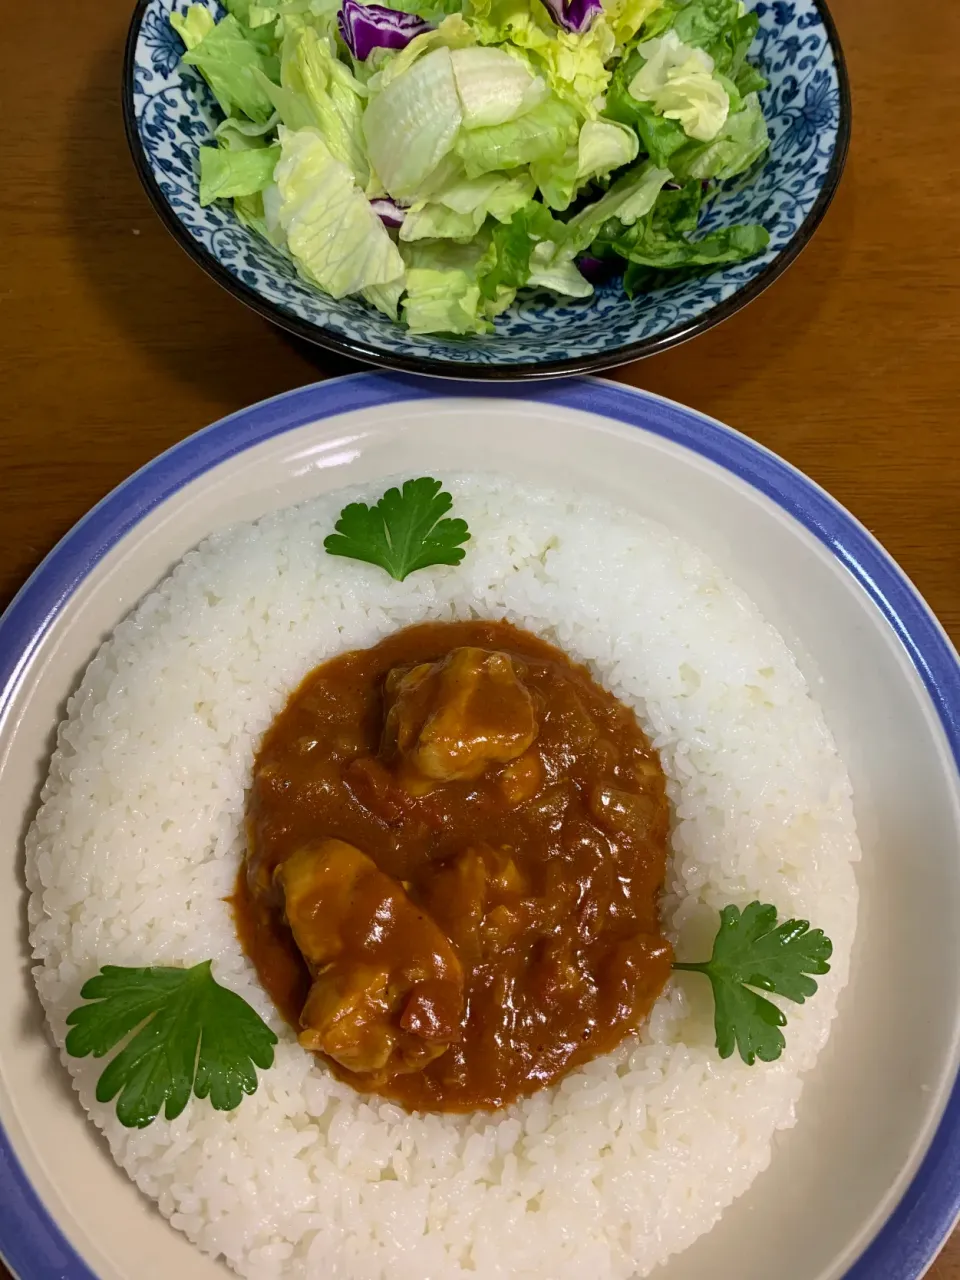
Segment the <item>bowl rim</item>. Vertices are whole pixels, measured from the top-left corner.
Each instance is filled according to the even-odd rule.
[[[525,400],[588,413],[637,428],[682,446],[766,496],[823,544],[875,603],[905,649],[927,693],[960,774],[960,658],[935,616],[902,570],[864,526],[814,481],[759,443],[704,414],[652,393],[599,378],[568,379],[537,387],[513,388],[502,385],[423,380],[393,373],[361,372],[291,390],[222,418],[157,456],[104,497],[61,539],[24,584],[0,619],[0,720],[4,719],[35,651],[78,586],[139,521],[190,482],[263,441],[335,415],[409,401],[466,396]],[[960,1075],[954,1081],[932,1140],[903,1195],[858,1259],[849,1268],[843,1280],[919,1280],[960,1215]],[[0,1253],[14,1274],[32,1280],[97,1280],[31,1186],[6,1132],[0,1125]]]
[[[216,282],[259,315],[297,337],[329,352],[388,369],[434,377],[499,381],[535,380],[606,370],[668,350],[713,328],[757,298],[793,263],[814,235],[835,195],[845,167],[852,131],[852,104],[849,78],[839,34],[826,0],[812,0],[826,33],[838,80],[839,108],[836,141],[824,182],[808,214],[784,249],[752,280],[696,318],[681,323],[663,333],[608,351],[563,360],[499,365],[405,355],[350,338],[292,315],[228,271],[183,225],[163,193],[148,162],[137,125],[134,102],[134,72],[141,25],[151,0],[137,0],[127,35],[122,70],[122,110],[126,138],[140,182],[161,221],[182,249]]]

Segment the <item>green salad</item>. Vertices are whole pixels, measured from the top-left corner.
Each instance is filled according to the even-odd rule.
[[[303,279],[334,298],[356,295],[415,333],[483,334],[523,287],[540,287],[566,298],[588,298],[599,278],[621,274],[629,297],[663,280],[663,274],[736,262],[763,251],[770,237],[761,225],[740,225],[697,234],[698,223],[717,183],[749,170],[770,144],[757,92],[767,83],[747,57],[759,20],[737,0],[392,0],[389,7],[352,0],[226,0],[227,14],[219,22],[200,4],[170,18],[186,47],[183,62],[204,76],[224,113],[213,145],[199,148],[199,201],[232,200],[237,217],[290,257]]]

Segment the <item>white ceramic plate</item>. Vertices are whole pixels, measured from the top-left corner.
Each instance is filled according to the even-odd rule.
[[[657,1273],[664,1280],[914,1280],[927,1265],[960,1209],[960,1090],[956,1088],[960,1000],[960,663],[938,625],[901,572],[863,528],[806,478],[752,442],[689,409],[603,381],[572,381],[519,391],[365,374],[288,393],[224,420],[163,455],[106,498],[51,552],[0,621],[0,867],[0,1250],[24,1280],[214,1280],[227,1274],[171,1229],[118,1170],[82,1112],[47,1036],[29,972],[21,848],[65,701],[100,640],[188,548],[216,529],[349,483],[393,474],[483,467],[599,494],[657,518],[702,546],[749,592],[791,645],[826,714],[852,778],[863,847],[860,918],[852,974],[828,1048],[805,1087],[798,1126],[779,1141],[773,1164],[709,1235]]]

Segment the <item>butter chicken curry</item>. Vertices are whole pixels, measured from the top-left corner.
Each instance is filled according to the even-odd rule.
[[[371,649],[343,654],[310,673],[266,734],[255,764],[248,814],[248,854],[234,902],[240,937],[268,992],[307,1048],[324,1056],[341,1079],[415,1109],[453,1111],[496,1107],[544,1086],[616,1044],[647,1015],[668,976],[672,953],[659,928],[658,898],[665,871],[668,813],[661,765],[631,712],[556,648],[503,622],[429,623],[401,631]]]

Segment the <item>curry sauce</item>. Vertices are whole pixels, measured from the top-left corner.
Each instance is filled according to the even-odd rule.
[[[553,1082],[578,1065],[612,1048],[647,1015],[669,973],[672,952],[660,932],[658,901],[665,870],[669,818],[663,772],[633,713],[556,648],[504,622],[429,623],[399,631],[371,649],[342,654],[309,674],[269,729],[256,759],[247,816],[248,852],[234,899],[239,936],[269,994],[308,1048],[323,1055],[340,1078],[413,1109],[455,1111],[497,1107]]]

